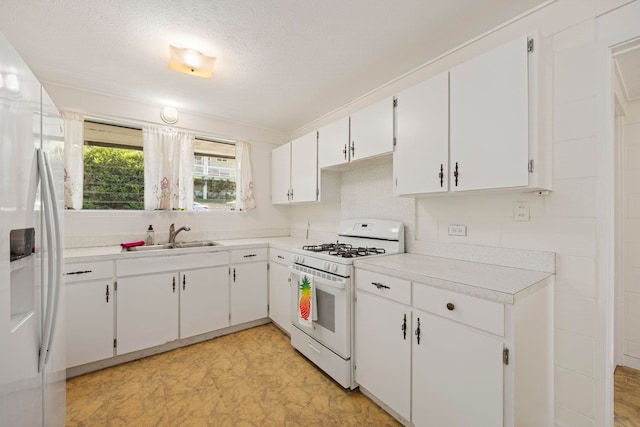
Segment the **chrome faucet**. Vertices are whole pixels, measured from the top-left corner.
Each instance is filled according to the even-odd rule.
[[[177,230],[175,230],[175,228],[174,224],[171,224],[169,230],[169,244],[174,245],[175,245],[175,239],[178,234],[182,231],[191,231],[190,227],[185,226],[181,227]]]

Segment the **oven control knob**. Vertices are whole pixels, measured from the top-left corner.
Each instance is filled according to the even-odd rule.
[[[303,256],[299,256],[298,262],[300,263],[304,263],[305,258]]]
[[[298,255],[294,255],[293,257],[293,261],[295,262],[299,262],[298,261],[299,256]]]
[[[324,262],[324,268],[325,270],[329,270],[330,264],[328,262]]]
[[[338,268],[339,267],[335,264],[331,265],[331,271],[333,272],[337,272]]]

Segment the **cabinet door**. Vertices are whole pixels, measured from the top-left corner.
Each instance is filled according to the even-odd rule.
[[[527,37],[522,37],[514,41],[453,68],[450,72],[451,191],[528,186],[529,113]],[[458,169],[458,181],[453,175]]]
[[[385,98],[385,99],[367,107],[351,115],[351,161],[363,159],[393,152],[393,132],[394,110],[392,98]]]
[[[224,328],[229,325],[229,304],[228,265],[181,272],[180,277],[180,338],[185,338]]]
[[[232,266],[231,295],[231,325],[235,325],[259,319],[268,317],[267,308],[267,300],[268,296],[267,285],[267,262],[258,262],[254,263],[239,264]]]
[[[290,187],[291,145],[288,143],[272,150],[271,157],[271,192],[272,204],[287,204],[290,202],[289,197]]]
[[[291,321],[290,315],[291,295],[290,287],[291,281],[288,268],[282,264],[270,263],[269,274],[269,317],[279,326],[290,333]]]
[[[321,128],[318,135],[318,161],[320,169],[327,167],[340,165],[348,162],[350,153],[349,146],[349,116],[339,120]]]
[[[397,141],[394,158],[395,195],[407,195],[425,193],[446,192],[448,188],[448,159],[449,135],[448,120],[449,112],[448,73],[444,73],[408,89],[398,94],[397,99],[396,115],[397,119],[396,125]]]
[[[292,202],[308,202],[317,200],[317,135],[315,131],[294,140],[291,144],[291,182]]]
[[[374,395],[392,409],[408,420],[410,419],[411,331],[411,313],[408,307],[402,305],[380,297],[358,292],[355,310],[356,315],[355,322],[356,330],[355,334],[356,382]],[[403,331],[402,325],[406,325],[406,335]],[[445,423],[432,425],[449,425]]]
[[[114,303],[115,295],[111,279],[93,282],[82,282],[66,285],[66,357],[67,367],[76,366],[108,358],[113,356],[114,320]]]
[[[494,426],[498,427],[503,425],[503,366],[502,357],[503,345],[500,340],[483,334],[461,324],[416,310],[413,316],[413,383],[412,397],[413,401],[412,422],[417,426],[441,426],[456,427],[479,426]],[[418,323],[420,327],[420,340],[419,345],[415,333]]]
[[[117,354],[123,354],[163,344],[178,338],[178,323],[179,289],[178,274],[166,273],[133,277],[119,278],[117,295],[118,299],[117,308]]]

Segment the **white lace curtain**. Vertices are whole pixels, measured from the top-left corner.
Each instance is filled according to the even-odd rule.
[[[144,200],[145,210],[157,210],[186,209],[191,210],[193,206],[193,183],[192,174],[193,170],[194,138],[192,134],[159,127],[144,126],[143,133],[144,168],[145,183]]]
[[[62,115],[64,120],[64,189],[65,207],[71,209],[82,210],[83,198],[84,155],[84,116],[78,113],[66,111],[62,111]]]
[[[254,185],[252,176],[251,161],[250,144],[246,142],[236,142],[236,210],[246,210],[255,209],[256,206],[253,191]]]

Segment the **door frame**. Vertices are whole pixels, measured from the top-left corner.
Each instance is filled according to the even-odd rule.
[[[615,189],[615,110],[613,84],[613,49],[620,44],[640,37],[640,1],[635,1],[596,18],[597,78],[597,122],[598,126],[597,147],[597,186],[596,193],[597,201],[596,234],[596,331],[595,372],[595,425],[612,426],[614,413],[613,401],[614,393],[613,385],[615,337],[615,323],[616,235],[615,212],[616,204]]]

